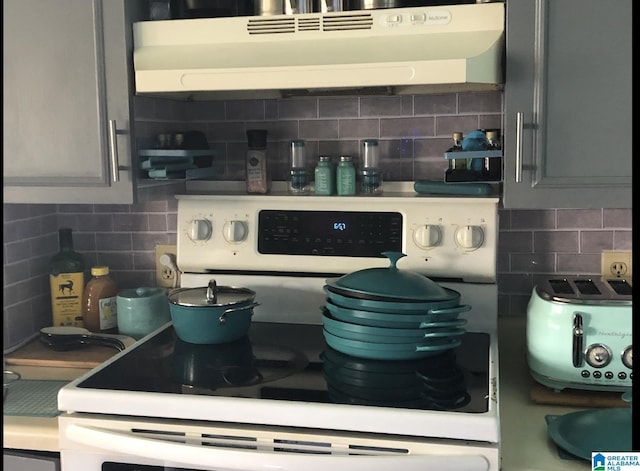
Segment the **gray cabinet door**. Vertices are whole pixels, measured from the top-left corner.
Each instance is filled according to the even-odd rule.
[[[3,5],[4,48],[3,99],[3,170],[5,203],[132,203],[134,198],[135,183],[131,173],[132,141],[132,120],[129,51],[132,33],[125,20],[124,0],[4,0]]]
[[[632,29],[631,0],[608,1],[604,0],[509,0],[507,4],[504,146],[505,166],[503,201],[506,208],[631,208],[631,39]]]

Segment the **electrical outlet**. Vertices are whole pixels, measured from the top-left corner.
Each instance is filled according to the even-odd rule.
[[[177,267],[176,262],[177,250],[175,245],[156,245],[155,251],[156,267],[156,283],[158,287],[171,288],[178,287],[180,283],[180,273]]]
[[[603,251],[601,258],[601,272],[603,277],[608,278],[614,277],[617,278],[631,278],[632,274],[632,251]]]

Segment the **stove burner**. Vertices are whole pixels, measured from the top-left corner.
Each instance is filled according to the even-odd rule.
[[[404,362],[399,365],[394,361],[358,359],[328,347],[323,353],[323,373],[327,382],[330,397],[336,402],[354,404],[399,407],[427,407],[438,410],[450,410],[460,408],[469,404],[471,397],[467,391],[464,374],[457,364],[455,351],[446,351],[427,360]]]
[[[171,378],[186,387],[210,389],[215,390],[220,388],[249,386],[271,382],[291,375],[307,367],[308,361],[305,356],[294,350],[271,345],[253,344],[247,336],[235,341],[223,344],[205,345],[188,343],[176,338],[171,363]]]

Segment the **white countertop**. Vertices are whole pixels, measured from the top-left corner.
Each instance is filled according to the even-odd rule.
[[[58,417],[37,417],[3,416],[3,448],[59,452],[58,427]],[[90,370],[77,368],[22,366],[11,365],[8,369],[20,373],[22,379],[73,380]],[[10,385],[8,394],[11,394]]]
[[[592,469],[587,461],[561,459],[554,444],[548,437],[545,419],[545,415],[552,414],[561,415],[582,409],[562,406],[540,405],[532,402],[529,395],[534,382],[529,375],[526,364],[525,317],[500,317],[499,328],[500,376],[499,402],[500,400],[502,471],[549,471],[558,470],[567,471]],[[3,426],[3,448],[51,451],[59,451],[57,418],[40,418],[5,416]],[[73,380],[89,370],[75,368],[13,367],[27,379],[64,379]]]
[[[530,391],[536,384],[530,375],[526,361],[526,317],[522,316],[499,317],[499,366],[500,370],[499,385],[499,397],[501,424],[501,450],[503,471],[552,471],[591,470],[590,462],[583,460],[560,459],[557,448],[547,435],[546,415],[561,415],[585,409],[572,407],[537,404],[530,399]]]

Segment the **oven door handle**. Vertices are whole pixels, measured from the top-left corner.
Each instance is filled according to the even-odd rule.
[[[347,455],[348,451],[340,450],[338,455],[303,453],[298,454],[264,451],[243,451],[203,446],[195,438],[193,444],[141,438],[121,432],[71,424],[65,428],[65,436],[75,443],[98,449],[156,460],[174,466],[197,466],[206,469],[222,469],[242,471],[297,471],[301,469],[308,471],[325,471],[329,469],[338,469],[352,471],[387,471],[391,469],[401,469],[405,471],[423,471],[427,469],[437,469],[441,471],[488,471],[490,465],[487,459],[480,455],[462,455],[458,454],[442,455],[403,455],[399,456],[381,455]]]

